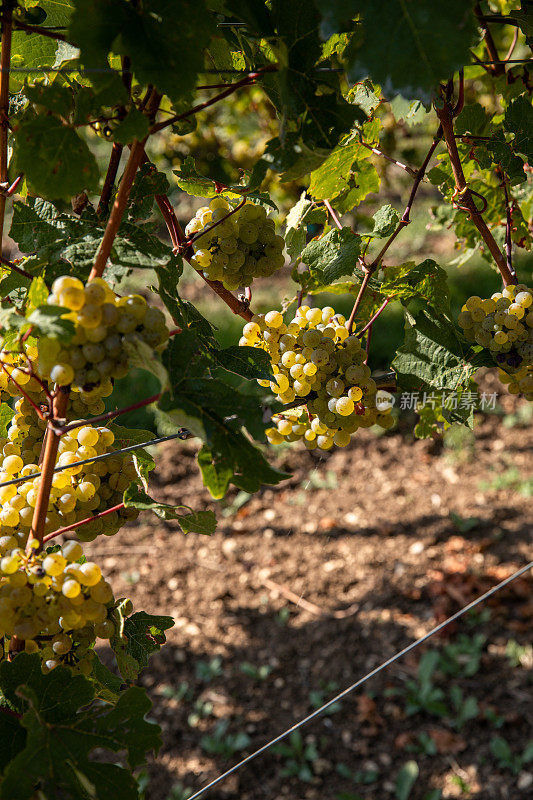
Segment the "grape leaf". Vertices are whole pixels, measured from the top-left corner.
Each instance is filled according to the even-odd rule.
[[[126,507],[132,507],[141,510],[151,510],[160,518],[164,520],[177,520],[184,533],[192,532],[209,535],[215,532],[216,526],[216,517],[212,511],[193,512],[188,506],[180,505],[173,505],[159,502],[153,499],[139,487],[135,483],[131,483],[124,493],[124,502]],[[178,513],[178,509],[186,509],[189,508],[190,513]]]
[[[124,686],[123,680],[108,669],[100,660],[96,652],[92,664],[92,671],[89,677],[93,685],[96,698],[100,699],[107,703],[116,703]]]
[[[510,133],[514,133],[513,148],[515,151],[523,154],[530,165],[533,161],[533,109],[529,96],[521,95],[510,103],[505,113],[504,120],[504,128]]]
[[[392,96],[400,92],[405,98],[428,101],[441,80],[451,77],[456,70],[470,62],[470,48],[475,42],[477,27],[471,5],[460,0],[345,0],[333,3],[329,0],[314,0],[324,15],[323,30],[327,35],[347,29],[347,24],[358,15],[362,16],[362,34],[358,33],[344,52],[349,78],[354,82],[370,76],[373,81],[379,83],[385,96]]]
[[[399,349],[392,365],[398,375],[398,384],[406,390],[422,388],[426,386],[435,389],[455,390],[469,380],[475,370],[471,363],[466,360],[462,343],[452,322],[445,316],[422,308],[415,316],[405,310],[406,330],[404,343]]]
[[[42,674],[40,656],[20,653],[13,662],[4,661],[0,666],[0,689],[8,702],[21,714],[20,727],[26,737],[24,745],[6,768],[0,788],[0,798],[7,800],[27,800],[38,787],[47,796],[76,800],[85,796],[104,797],[111,792],[122,800],[137,800],[138,794],[135,780],[129,771],[115,764],[104,764],[93,761],[90,757],[95,748],[116,752],[126,750],[130,767],[143,763],[147,751],[160,749],[160,730],[158,726],[143,720],[151,705],[143,689],[135,686],[122,693],[114,707],[90,705],[94,697],[94,690],[90,680],[61,666],[46,675]]]
[[[400,218],[399,212],[389,204],[384,204],[373,216],[374,226],[371,235],[374,237],[385,238],[391,235],[396,228]]]
[[[113,131],[113,140],[121,144],[125,145],[132,142],[136,139],[140,141],[146,137],[149,131],[149,125],[148,118],[134,106],[129,111],[125,117],[116,127]]]
[[[149,431],[140,429],[129,429],[113,422],[109,427],[115,436],[114,447],[116,450],[135,444],[139,444],[150,441],[153,437],[153,433]],[[141,448],[131,452],[136,467],[137,473],[142,482],[145,487],[150,473],[155,467],[155,462],[153,457],[149,454],[147,450]]]
[[[60,339],[65,342],[69,342],[75,332],[75,328],[74,323],[70,320],[64,319],[65,309],[58,306],[47,305],[37,308],[28,315],[27,322],[39,330],[42,335]]]
[[[231,346],[231,347],[213,352],[214,357],[217,365],[225,370],[242,376],[248,379],[258,379],[273,380],[271,361],[270,357],[267,352],[261,349],[249,346]]]
[[[361,237],[353,232],[350,228],[346,227],[339,230],[334,228],[321,238],[312,240],[303,251],[301,256],[302,260],[309,268],[309,273],[304,273],[300,276],[306,287],[315,288],[328,285],[343,276],[358,274],[357,260],[361,251]]]
[[[21,123],[17,132],[15,154],[17,170],[23,172],[28,183],[35,192],[45,198],[54,199],[69,199],[84,189],[93,190],[98,186],[99,172],[95,158],[86,144],[73,129],[66,126],[57,119],[49,116],[37,116]]]
[[[7,403],[3,402],[0,405],[0,438],[7,438],[7,431],[15,412]]]
[[[158,171],[152,163],[147,162],[140,167],[134,182],[129,196],[127,213],[129,218],[134,220],[143,219],[149,216],[152,210],[155,196],[165,194],[169,191],[170,185],[164,173]]]
[[[286,249],[292,260],[300,255],[305,246],[307,237],[307,226],[311,224],[324,224],[327,220],[327,211],[324,206],[319,206],[311,200],[306,198],[306,194],[304,191],[299,200],[292,208],[287,215],[286,220],[285,243]]]
[[[133,614],[125,620],[122,636],[113,636],[110,642],[111,646],[115,653],[119,670],[122,676],[126,682],[136,681],[141,670],[148,665],[148,659],[151,654],[158,651],[166,641],[165,631],[174,626],[174,620],[168,616],[154,616],[142,611]]]
[[[408,301],[414,298],[424,299],[436,311],[445,314],[449,312],[449,294],[446,271],[431,259],[427,259],[418,265],[410,262],[397,266],[386,267],[380,290],[387,296],[394,296],[403,301]]]

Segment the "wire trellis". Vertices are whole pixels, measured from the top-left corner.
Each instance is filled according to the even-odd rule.
[[[533,566],[533,561],[530,562],[474,600],[403,649],[329,700],[313,712],[290,727],[210,782],[200,790],[190,796],[188,800],[197,800],[204,795],[211,789],[242,768],[296,731],[319,716],[334,704],[346,697],[381,672],[404,656],[411,652],[430,638],[495,594],[516,579],[530,570]]]
[[[99,455],[54,468],[54,473],[82,465],[89,464],[109,458],[122,453],[129,452],[155,445],[178,438],[182,440],[188,438],[189,432],[184,429],[180,429],[177,433],[131,445]],[[41,477],[41,473],[39,472],[25,476],[11,479],[0,483],[0,488],[7,486],[29,481],[35,478]]]

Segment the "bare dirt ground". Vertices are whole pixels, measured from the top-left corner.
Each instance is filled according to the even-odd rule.
[[[196,441],[174,442],[161,449],[152,490],[162,501],[186,503],[196,509],[216,506],[219,525],[213,537],[183,536],[173,523],[154,522],[147,516],[110,540],[96,540],[87,551],[101,562],[118,595],[131,596],[137,609],[174,616],[167,644],[153,659],[143,678],[154,703],[153,716],[163,727],[164,747],[151,764],[146,800],[184,800],[187,788],[197,789],[467,603],[531,559],[533,487],[531,422],[507,427],[495,414],[481,416],[474,435],[447,444],[412,440],[407,419],[400,430],[380,437],[361,430],[348,448],[319,456],[291,448],[277,455],[277,464],[292,473],[292,478],[251,498],[234,492],[224,503],[213,503],[202,486],[195,463]],[[533,794],[533,752],[522,758],[527,742],[533,738],[531,625],[533,617],[530,576],[518,579],[480,609],[378,676],[327,715],[309,724],[286,752],[269,752],[209,793],[210,799],[373,800],[408,796],[414,800],[442,798],[531,798]],[[414,759],[420,771],[410,795],[397,794],[396,779],[403,766]],[[421,655],[436,649],[441,656],[428,681],[416,681]],[[501,403],[508,415],[524,403],[507,396]],[[512,754],[506,759],[496,737],[506,740]],[[227,730],[216,729],[225,719]]]

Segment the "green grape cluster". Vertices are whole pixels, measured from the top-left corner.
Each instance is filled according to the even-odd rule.
[[[242,286],[250,286],[254,277],[271,275],[284,265],[284,238],[275,233],[274,221],[268,217],[264,207],[251,203],[247,203],[234,213],[211,230],[208,228],[225,217],[232,209],[224,197],[218,196],[211,201],[209,206],[201,207],[186,228],[187,236],[198,234],[193,243],[194,255],[190,262],[198,269],[202,271],[207,279],[221,281],[228,290],[235,290]]]
[[[168,331],[163,313],[158,309],[149,306],[141,295],[117,296],[103,278],[97,278],[84,284],[75,277],[63,276],[54,281],[48,303],[65,309],[64,318],[72,321],[75,326],[75,335],[68,344],[62,345],[58,339],[43,337],[39,338],[38,357],[34,367],[38,377],[62,386],[70,386],[74,391],[82,393],[84,401],[109,396],[112,390],[112,379],[124,377],[129,371],[127,341],[136,344],[139,339],[155,350],[159,348],[168,340]]]
[[[115,625],[111,618],[115,602],[111,586],[104,580],[99,565],[84,560],[82,547],[78,542],[70,541],[48,553],[32,549],[27,553],[18,547],[16,536],[1,536],[0,541],[0,637],[7,639],[5,650],[9,650],[9,640],[13,637],[24,643],[25,652],[40,654],[43,672],[49,672],[63,662],[82,674],[91,674],[94,655],[93,647],[97,638],[108,639],[115,634]]]
[[[349,335],[344,317],[335,313],[333,308],[311,308],[301,305],[291,323],[285,324],[282,314],[275,310],[263,315],[257,315],[244,327],[240,345],[259,347],[267,351],[271,358],[274,381],[258,380],[259,384],[272,390],[282,404],[290,404],[302,397],[301,405],[273,416],[276,427],[267,429],[267,437],[272,444],[302,440],[307,448],[327,450],[334,445],[345,446],[349,443],[351,435],[361,428],[377,424],[384,428],[390,428],[394,421],[390,413],[391,404],[376,404],[377,387],[365,362],[366,354],[357,335]]]
[[[105,459],[83,465],[75,465],[80,461],[111,452],[115,436],[110,428],[85,424],[66,432],[59,440],[57,466],[68,468],[54,473],[45,523],[46,534],[88,518],[121,503],[124,490],[137,477],[132,454],[117,454]],[[39,419],[28,397],[20,397],[15,400],[13,416],[7,428],[7,436],[0,440],[0,483],[40,473],[39,460],[47,421]],[[0,535],[16,536],[19,546],[24,546],[29,534],[41,479],[37,477],[6,486],[0,486]],[[139,516],[136,509],[122,508],[99,519],[95,519],[81,527],[78,534],[83,541],[92,541],[99,534],[114,535],[127,520]],[[75,395],[66,410],[67,421],[75,422],[74,408],[88,411]],[[33,393],[33,403],[44,405],[46,397],[41,389],[41,393]]]
[[[510,393],[524,393],[528,399],[533,399],[533,290],[522,284],[506,286],[501,292],[494,293],[491,298],[483,299],[477,296],[470,297],[463,306],[458,318],[458,323],[463,329],[466,338],[490,350],[496,363],[500,368],[500,376],[503,382],[508,384]]]

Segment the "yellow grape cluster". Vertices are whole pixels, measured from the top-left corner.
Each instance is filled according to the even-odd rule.
[[[357,429],[377,424],[384,428],[391,428],[393,421],[389,406],[380,411],[376,406],[376,384],[365,361],[366,355],[357,336],[349,335],[344,317],[335,313],[333,308],[311,308],[301,305],[291,323],[286,324],[281,313],[276,311],[254,316],[253,320],[244,326],[240,345],[260,347],[270,354],[275,381],[258,380],[261,386],[270,387],[281,403],[290,404],[302,397],[302,404],[272,417],[277,427],[267,429],[267,437],[272,444],[302,440],[307,448],[329,450],[333,445],[346,446]]]
[[[268,217],[264,207],[252,203],[248,203],[211,230],[203,234],[201,232],[223,218],[230,212],[231,208],[227,200],[220,196],[213,199],[209,206],[201,207],[186,228],[186,235],[201,234],[193,243],[194,255],[191,261],[196,268],[202,271],[208,279],[221,281],[228,290],[235,290],[242,286],[249,286],[256,276],[269,276],[284,265],[284,238],[275,233],[274,221]]]
[[[501,292],[494,293],[491,298],[483,299],[477,296],[470,297],[463,306],[458,318],[458,323],[463,328],[466,339],[489,349],[494,355],[495,361],[504,369],[509,368],[516,369],[533,363],[533,291],[523,284],[506,286]]]
[[[79,543],[70,540],[51,553],[31,551],[27,553],[17,546],[16,537],[0,537],[0,637],[6,638],[5,649],[9,651],[9,641],[13,636],[23,643],[26,652],[40,654],[43,672],[49,672],[63,662],[82,674],[91,674],[94,655],[93,646],[97,638],[110,639],[116,630],[110,615],[114,601],[111,586],[104,580],[99,565],[83,560],[83,550]]]
[[[110,428],[85,424],[64,433],[59,440],[57,466],[68,468],[54,474],[45,524],[45,534],[73,524],[121,503],[124,491],[137,474],[131,454],[118,454],[102,460],[82,465],[74,463],[112,451],[115,436]],[[47,422],[38,417],[29,397],[38,405],[45,405],[46,397],[42,390],[25,397],[15,398],[13,416],[7,428],[6,437],[0,439],[0,483],[41,473],[39,460]],[[15,536],[19,546],[24,546],[29,534],[41,478],[29,478],[0,488],[0,536]],[[135,509],[124,508],[86,524],[79,529],[78,536],[84,541],[92,541],[99,534],[114,535],[126,521],[139,515]],[[75,395],[66,410],[67,421],[75,421],[74,407],[87,413],[87,409]]]
[[[101,396],[108,396],[112,390],[111,379],[124,377],[129,371],[126,343],[141,340],[155,350],[168,340],[168,331],[163,313],[157,308],[149,307],[141,294],[118,297],[103,278],[95,278],[84,285],[79,279],[63,275],[54,281],[48,303],[65,309],[64,318],[72,321],[75,326],[75,335],[68,344],[62,345],[57,338],[40,337],[35,371],[39,377],[62,386],[70,386],[75,391],[84,393],[86,400]]]

